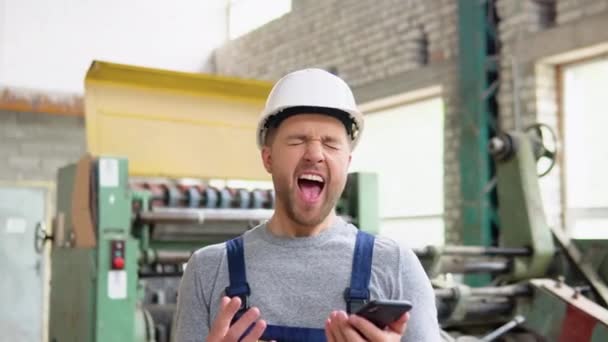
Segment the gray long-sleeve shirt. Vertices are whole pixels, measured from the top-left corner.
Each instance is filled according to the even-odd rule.
[[[316,236],[300,238],[283,238],[274,236],[264,224],[244,233],[244,244],[247,279],[251,289],[250,304],[259,308],[262,316],[269,324],[316,328],[322,328],[332,310],[346,310],[343,293],[350,283],[354,247],[357,228],[338,218],[336,223]],[[378,236],[375,241],[370,285],[371,299],[409,300],[413,305],[407,330],[402,341],[415,342],[440,341],[434,294],[429,281],[417,257],[408,249],[385,237]],[[220,301],[229,282],[225,244],[217,244],[200,249],[191,257],[180,285],[176,318],[173,335],[176,342],[205,341],[211,325],[217,315]]]

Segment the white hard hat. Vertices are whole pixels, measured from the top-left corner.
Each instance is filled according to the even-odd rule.
[[[266,134],[273,117],[280,121],[290,115],[301,113],[317,113],[330,115],[342,120],[351,136],[353,149],[359,141],[364,125],[363,115],[357,108],[353,94],[348,85],[340,78],[324,70],[311,68],[297,71],[287,74],[276,83],[268,96],[265,108],[261,114],[257,130],[257,142],[260,149],[264,146]]]

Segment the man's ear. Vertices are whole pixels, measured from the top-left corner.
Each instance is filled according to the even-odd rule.
[[[268,173],[271,173],[271,167],[272,163],[271,150],[269,146],[266,145],[262,147],[261,154],[262,159],[264,166],[264,167]]]

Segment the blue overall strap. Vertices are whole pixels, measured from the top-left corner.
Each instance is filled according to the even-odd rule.
[[[265,330],[261,338],[262,340],[267,341],[273,340],[279,342],[326,342],[326,338],[324,329],[293,327],[284,326],[268,325]]]
[[[248,308],[248,297],[251,291],[246,279],[246,274],[244,252],[243,241],[242,237],[238,237],[226,242],[229,277],[230,284],[225,290],[226,295],[230,297],[240,296],[243,304],[233,319],[233,324]],[[324,329],[306,328],[268,325],[261,338],[264,340],[274,340],[278,342],[326,342]]]
[[[225,290],[225,295],[232,298],[237,296],[241,298],[241,307],[238,312],[241,314],[248,309],[248,297],[250,294],[250,288],[247,282],[246,275],[243,242],[243,238],[240,236],[226,242],[227,259],[228,263],[229,280],[230,284]]]
[[[374,243],[375,239],[373,235],[359,230],[357,233],[353,259],[350,287],[345,290],[344,295],[348,313],[354,313],[370,299],[369,287],[371,275],[373,251]]]

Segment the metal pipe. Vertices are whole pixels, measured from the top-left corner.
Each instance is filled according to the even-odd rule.
[[[467,246],[447,246],[445,253],[447,255],[452,255],[475,256],[479,255],[484,256],[529,256],[532,254],[529,248],[501,247],[489,247]]]
[[[468,302],[466,308],[466,318],[469,319],[486,318],[490,316],[509,314],[514,309],[514,304],[509,300],[504,300],[493,302]]]
[[[510,271],[510,261],[487,261],[483,260],[479,261],[450,260],[450,259],[441,262],[441,272],[444,273],[469,274],[478,273],[490,273],[494,274],[499,273],[506,273]]]
[[[505,256],[509,257],[524,256],[528,256],[532,255],[532,251],[528,248],[508,247],[494,247],[472,246],[445,246],[437,249],[431,247],[427,247],[420,249],[414,249],[414,251],[419,257],[430,256],[437,250],[442,255],[473,256]]]
[[[165,263],[174,264],[187,262],[192,254],[192,251],[170,250],[156,250],[152,253],[154,253],[154,262],[161,263]]]
[[[275,210],[271,209],[203,209],[185,208],[163,207],[156,207],[151,211],[146,211],[138,213],[133,220],[143,224],[202,224],[206,221],[243,221],[258,222],[270,219]],[[339,216],[347,222],[353,222],[353,218],[346,215]]]
[[[165,272],[161,273],[147,272],[138,272],[138,278],[142,279],[164,277],[164,278],[171,277],[180,277],[183,275],[183,271],[176,271],[174,272]]]
[[[514,318],[514,319],[508,322],[494,331],[489,334],[488,334],[481,339],[481,341],[486,342],[490,342],[501,336],[516,327],[522,324],[525,320],[524,316],[518,315]]]
[[[141,252],[138,257],[138,261],[140,265],[157,263],[164,264],[178,264],[187,262],[192,254],[192,251],[184,250],[166,250],[148,249]]]
[[[270,209],[201,209],[181,208],[159,207],[152,210],[139,213],[136,220],[144,224],[201,224],[207,221],[261,221],[269,219],[272,215],[274,211]]]
[[[468,262],[463,264],[463,269],[462,273],[470,274],[471,273],[487,273],[485,272],[494,273],[505,273],[509,271],[510,267],[508,262],[496,261],[480,261],[478,262]]]
[[[517,297],[530,295],[532,291],[528,284],[513,284],[515,285],[509,285],[496,287],[488,286],[490,287],[469,288],[469,296],[490,297]],[[443,288],[441,289],[435,289],[435,294],[436,298],[446,300],[458,298],[458,288]]]
[[[501,297],[490,300],[492,301],[467,300],[462,315],[457,318],[452,316],[455,308],[454,303],[449,303],[441,301],[437,302],[438,317],[441,322],[450,325],[456,325],[470,321],[480,320],[485,321],[490,321],[497,318],[497,316],[508,315],[513,311],[514,305],[512,301],[504,297]]]

